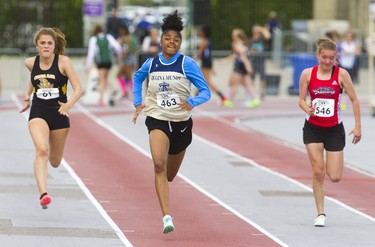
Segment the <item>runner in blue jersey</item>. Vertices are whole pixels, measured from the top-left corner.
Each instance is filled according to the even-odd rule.
[[[169,187],[168,182],[171,182],[177,174],[182,163],[187,148],[190,144],[192,140],[192,128],[193,124],[191,114],[193,108],[209,100],[211,96],[211,92],[198,65],[193,58],[184,55],[179,52],[182,40],[181,33],[183,26],[181,19],[176,10],[163,20],[161,42],[162,51],[156,58],[149,58],[135,74],[133,78],[133,83],[134,105],[136,109],[133,119],[134,124],[143,109],[146,116],[146,125],[148,129],[150,147],[154,166],[156,190],[163,216],[163,233],[167,233],[173,231],[174,227],[169,207]],[[145,79],[147,79],[147,92],[144,100],[142,100],[142,86]],[[198,90],[198,95],[194,96],[191,95],[191,89],[192,83]]]

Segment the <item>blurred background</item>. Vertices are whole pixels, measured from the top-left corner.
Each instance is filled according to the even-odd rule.
[[[24,57],[35,55],[33,36],[36,30],[43,26],[57,27],[65,33],[68,44],[66,54],[74,59],[77,71],[82,74],[82,80],[84,84],[88,77],[83,73],[83,62],[86,56],[88,42],[92,28],[97,24],[102,24],[105,28],[112,17],[115,8],[115,18],[119,19],[139,39],[139,46],[151,27],[159,28],[163,18],[177,8],[184,22],[182,53],[193,56],[195,54],[199,40],[197,29],[205,24],[211,27],[214,60],[231,54],[231,33],[234,28],[242,28],[251,39],[253,27],[257,25],[267,28],[271,33],[271,38],[266,41],[260,55],[264,57],[266,74],[266,94],[278,96],[298,95],[298,78],[301,71],[315,63],[315,39],[333,33],[338,34],[338,40],[345,40],[346,34],[350,32],[360,52],[356,55],[355,62],[356,77],[354,81],[360,90],[368,93],[368,97],[372,97],[373,90],[372,81],[372,62],[373,32],[375,5],[374,0],[290,0],[286,1],[274,0],[165,0],[0,0],[0,59],[1,96],[11,92],[23,91],[29,76],[23,64]],[[226,85],[225,74],[231,70],[231,64],[216,73],[218,84]]]

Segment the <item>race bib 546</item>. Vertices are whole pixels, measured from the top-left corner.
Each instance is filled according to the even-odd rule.
[[[317,98],[312,101],[312,105],[314,106],[315,104],[315,115],[321,117],[330,117],[334,115],[335,108],[334,99],[327,99]]]

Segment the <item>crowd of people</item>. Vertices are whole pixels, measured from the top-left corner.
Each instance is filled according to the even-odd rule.
[[[251,108],[259,105],[261,101],[265,96],[266,79],[265,68],[265,56],[263,52],[270,50],[270,41],[272,38],[272,30],[281,25],[276,12],[271,12],[265,25],[254,25],[249,39],[244,30],[238,29],[233,30],[231,46],[232,54],[220,62],[233,61],[233,70],[228,80],[228,84],[229,92],[219,88],[216,82],[212,81],[212,73],[214,73],[214,66],[212,54],[212,49],[211,30],[210,26],[197,26],[197,32],[199,40],[193,56],[200,66],[205,78],[208,83],[210,88],[220,99],[222,106],[233,107],[238,91],[238,86],[242,85],[246,94],[246,100],[245,105]],[[99,86],[100,98],[98,104],[103,107],[107,105],[103,99],[105,90],[107,89],[109,71],[114,63],[118,64],[117,78],[123,97],[130,98],[132,87],[132,77],[136,69],[140,67],[148,58],[157,56],[161,52],[160,39],[160,28],[153,25],[145,21],[141,20],[134,31],[130,31],[126,23],[121,22],[121,19],[117,17],[116,9],[113,8],[105,26],[105,31],[103,27],[95,26],[89,44],[89,50],[86,62],[86,70],[89,70],[96,63],[96,69],[99,69]],[[97,41],[98,34],[97,29],[101,29],[101,37],[104,33],[108,40],[108,47],[112,55],[110,64],[107,62],[104,69],[101,63],[97,61],[101,53]],[[256,88],[255,84],[257,75],[260,77],[260,86]],[[113,42],[114,38],[121,47],[121,52],[119,46]]]
[[[354,84],[358,84],[359,83],[358,79],[358,75],[360,59],[359,60],[362,49],[361,45],[358,41],[355,32],[349,30],[341,35],[336,31],[330,31],[326,33],[326,36],[332,40],[337,44],[338,50],[337,64],[348,71],[352,79]]]
[[[256,24],[252,27],[249,39],[244,29],[236,28],[232,30],[231,39],[231,48],[232,53],[228,56],[220,60],[221,63],[226,63],[232,60],[233,68],[229,77],[228,84],[229,92],[223,93],[211,79],[211,74],[214,70],[212,58],[212,46],[210,36],[211,31],[209,26],[204,26],[198,27],[198,37],[200,38],[195,59],[200,61],[202,70],[209,85],[212,91],[218,95],[223,106],[233,107],[238,91],[238,86],[241,85],[245,91],[246,97],[245,106],[250,108],[257,107],[265,97],[266,81],[265,65],[266,53],[272,49],[272,32],[277,28],[281,28],[281,23],[275,11],[271,11],[265,25]],[[259,76],[260,86],[256,87],[257,76]]]
[[[151,25],[140,25],[138,30],[131,31],[127,24],[123,22],[117,15],[117,11],[114,7],[111,11],[111,15],[107,20],[105,26],[100,24],[95,25],[92,31],[88,46],[88,52],[85,64],[86,73],[92,70],[98,70],[99,77],[98,81],[99,97],[98,106],[105,107],[111,103],[104,97],[110,83],[109,74],[114,64],[118,65],[116,75],[119,87],[121,88],[122,97],[132,99],[133,76],[136,70],[147,58],[155,56],[161,51],[160,46],[160,35],[158,29]]]

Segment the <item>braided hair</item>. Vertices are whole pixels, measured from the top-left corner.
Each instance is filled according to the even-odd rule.
[[[162,34],[163,35],[167,32],[172,30],[173,31],[177,32],[177,33],[181,39],[182,37],[180,32],[183,30],[183,24],[182,19],[179,15],[178,17],[178,10],[176,10],[163,19],[163,22],[161,26]]]

